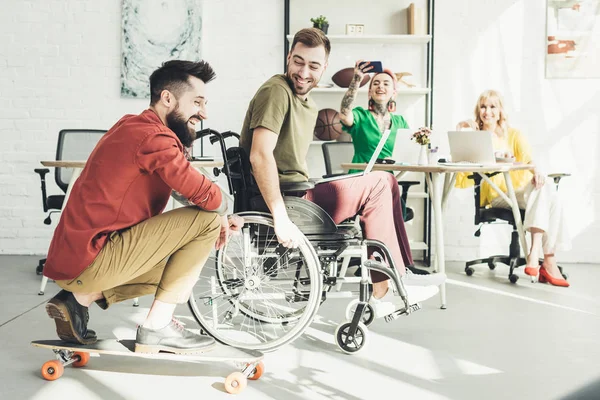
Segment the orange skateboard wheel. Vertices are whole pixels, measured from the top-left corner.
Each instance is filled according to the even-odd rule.
[[[51,381],[56,380],[61,377],[64,371],[64,366],[60,361],[56,360],[52,360],[43,364],[41,371],[42,377],[47,380]]]
[[[89,353],[85,352],[75,352],[73,356],[73,358],[78,358],[76,357],[80,358],[71,364],[75,367],[81,367],[85,366],[88,362],[90,357]]]
[[[261,360],[255,367],[254,371],[248,378],[248,379],[253,380],[257,380],[261,377],[264,372],[264,364]]]
[[[242,372],[237,371],[230,374],[226,379],[224,385],[227,393],[234,394],[238,394],[243,391],[247,384],[247,379]]]

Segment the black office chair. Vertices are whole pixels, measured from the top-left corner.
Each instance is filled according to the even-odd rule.
[[[350,162],[354,153],[354,148],[352,142],[325,142],[322,145],[326,174],[322,177],[326,178],[345,174],[348,171],[343,171],[340,164]],[[405,222],[412,220],[414,217],[414,211],[410,208],[406,206],[408,192],[411,186],[421,184],[417,181],[398,181],[398,183],[402,188],[401,200],[402,204],[403,218]]]
[[[483,225],[497,222],[498,220],[507,222],[513,227],[508,255],[496,255],[485,258],[477,259],[466,262],[465,269],[465,273],[469,276],[473,275],[474,271],[473,265],[483,264],[487,264],[490,270],[494,270],[498,262],[509,266],[509,273],[508,277],[511,283],[516,283],[520,277],[513,272],[515,268],[526,265],[526,259],[520,256],[521,251],[519,235],[514,217],[511,209],[488,207],[482,207],[480,204],[480,191],[482,178],[479,174],[468,175],[468,179],[473,179],[475,183],[474,190],[475,212],[474,224],[479,226],[474,235],[478,238],[481,234],[481,229]],[[558,187],[559,180],[569,174],[554,174],[549,176],[553,178]],[[525,210],[520,210],[521,220],[525,219]],[[568,275],[563,272],[563,268],[559,266],[561,273],[566,280]],[[489,174],[485,174],[489,177],[493,176],[499,173],[499,172]]]
[[[56,160],[86,161],[99,140],[107,131],[103,130],[77,129],[67,129],[59,131],[56,155]],[[69,168],[55,168],[55,181],[57,186],[62,190],[63,194],[47,196],[46,183],[45,175],[50,172],[48,168],[37,168],[33,170],[40,175],[41,182],[42,202],[44,213],[49,213],[44,220],[44,224],[51,225],[51,215],[58,212],[62,209],[72,172]],[[39,275],[43,274],[43,269],[46,259],[40,259],[35,271]]]

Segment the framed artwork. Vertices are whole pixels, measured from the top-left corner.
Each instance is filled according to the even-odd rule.
[[[153,1],[131,0],[123,0],[122,7],[122,49],[121,72],[121,97],[149,98],[149,75],[164,62],[169,60],[178,59],[196,61],[201,59],[202,37],[202,0],[159,0]]]
[[[600,78],[600,0],[547,0],[547,15],[546,36],[547,40],[546,53],[546,78]]]

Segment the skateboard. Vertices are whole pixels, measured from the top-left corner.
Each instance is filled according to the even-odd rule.
[[[217,343],[213,349],[204,353],[185,355],[181,354],[163,353],[152,354],[134,352],[135,340],[122,340],[110,339],[106,340],[98,340],[95,344],[85,345],[69,343],[59,340],[41,340],[31,342],[31,346],[53,350],[57,359],[45,362],[40,370],[44,379],[52,381],[61,377],[64,372],[64,367],[70,365],[74,367],[83,367],[88,363],[91,353],[103,355],[126,356],[187,362],[232,362],[241,369],[227,376],[224,383],[226,392],[233,394],[242,392],[247,384],[247,379],[256,380],[260,378],[264,371],[264,366],[263,362],[264,354],[258,351],[240,349],[223,345]]]

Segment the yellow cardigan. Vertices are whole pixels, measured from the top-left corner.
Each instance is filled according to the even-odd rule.
[[[515,157],[517,162],[527,164],[531,162],[532,158],[530,145],[520,131],[510,127],[506,138],[500,139],[493,135],[494,141],[494,151],[511,151]],[[525,186],[532,179],[533,175],[529,170],[510,171],[511,178],[515,191]],[[481,206],[485,206],[490,205],[492,200],[500,195],[486,182],[482,180],[480,202]],[[455,187],[460,188],[468,188],[474,185],[474,181],[466,177],[472,173],[457,173]],[[490,178],[503,192],[507,192],[505,180],[503,174],[498,174]]]

